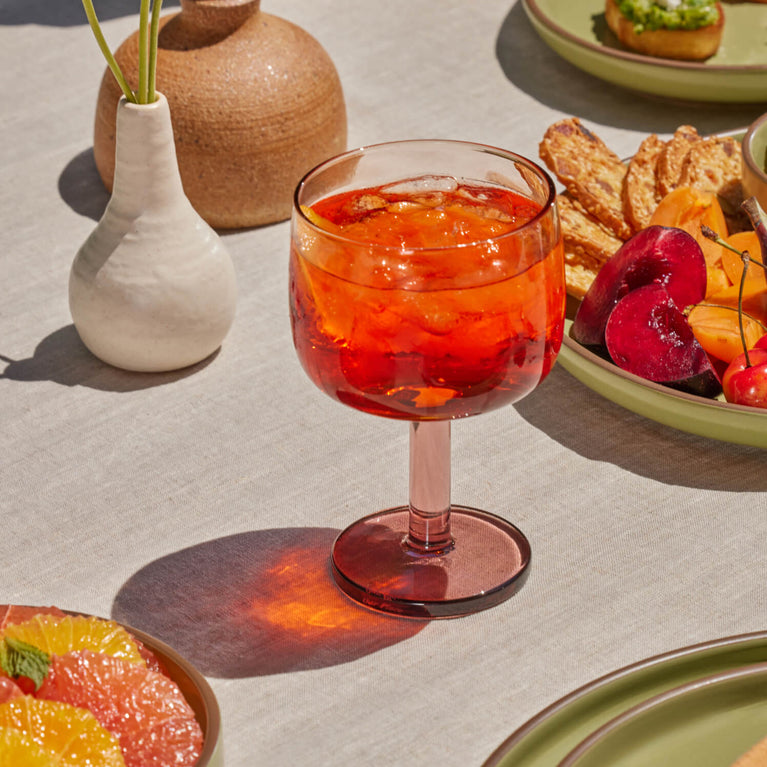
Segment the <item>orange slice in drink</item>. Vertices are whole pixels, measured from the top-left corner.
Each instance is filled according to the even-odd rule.
[[[197,761],[203,745],[202,732],[192,709],[175,683],[163,675],[119,658],[83,650],[53,658],[49,673],[37,694],[40,698],[60,701],[91,711],[100,724],[119,739],[127,767],[143,767],[168,764],[177,767],[192,767]]]
[[[74,650],[86,649],[122,658],[132,663],[147,665],[136,643],[127,631],[115,622],[92,617],[66,615],[62,617],[50,615],[36,615],[31,619],[23,623],[7,625],[4,635],[27,643],[42,650],[50,655],[61,655]]]
[[[300,209],[304,216],[314,225],[326,231],[334,233],[341,233],[341,228],[340,227],[317,213],[310,206],[300,206]]]
[[[348,277],[351,261],[342,243],[326,240],[300,220],[296,224],[293,243],[295,270],[295,291],[300,300],[306,300],[313,306],[323,333],[332,338],[344,338],[348,336],[353,322],[352,302],[339,287],[334,287],[337,282],[336,272]],[[313,209],[302,206],[303,215],[313,224],[328,233],[341,233],[340,227],[316,213]]]
[[[39,700],[29,695],[0,705],[0,729],[11,728],[21,733],[35,744],[29,751],[32,766],[53,764],[59,767],[124,767],[125,762],[117,739],[103,728],[89,711],[54,701]],[[9,748],[18,749],[21,740],[9,735]],[[17,766],[24,763],[0,757],[0,763]],[[40,754],[40,749],[53,760],[47,763]]]

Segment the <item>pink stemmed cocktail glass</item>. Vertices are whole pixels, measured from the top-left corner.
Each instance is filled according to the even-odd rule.
[[[563,251],[552,180],[539,166],[520,156],[492,147],[456,141],[423,140],[388,143],[356,150],[327,161],[308,173],[296,188],[291,231],[290,302],[293,337],[299,359],[313,383],[338,401],[371,414],[410,421],[410,495],[408,505],[375,513],[358,520],[339,535],[332,550],[332,570],[339,587],[357,601],[378,610],[415,617],[450,617],[474,612],[506,600],[523,582],[530,559],[530,545],[519,529],[499,516],[450,502],[450,428],[452,419],[478,414],[517,401],[534,389],[552,368],[562,340],[565,302]]]

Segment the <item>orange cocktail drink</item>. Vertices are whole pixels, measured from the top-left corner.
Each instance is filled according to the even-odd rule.
[[[304,210],[307,221],[298,223],[291,254],[291,300],[294,341],[303,366],[316,385],[341,402],[377,415],[413,420],[454,418],[483,412],[518,400],[535,387],[550,370],[561,342],[563,325],[562,250],[552,228],[534,229],[528,238],[507,235],[523,228],[541,213],[541,205],[509,189],[442,178],[429,178],[345,192],[321,200]],[[323,228],[322,237],[311,232],[314,224]],[[531,247],[530,238],[539,239],[541,246]]]
[[[562,342],[565,300],[563,251],[553,183],[543,169],[514,153],[465,142],[413,141],[366,147],[329,160],[308,173],[297,188],[292,219],[290,266],[290,306],[294,345],[301,363],[312,381],[335,400],[371,414],[410,421],[410,492],[408,505],[371,514],[353,523],[337,537],[332,554],[333,574],[340,588],[355,599],[378,610],[419,617],[451,617],[490,607],[511,595],[523,582],[531,552],[525,536],[502,517],[450,502],[450,425],[453,419],[479,414],[523,398],[550,372]]]

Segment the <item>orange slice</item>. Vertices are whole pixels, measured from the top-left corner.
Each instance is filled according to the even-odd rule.
[[[4,635],[27,643],[44,651],[50,655],[60,655],[75,650],[86,649],[122,658],[136,664],[147,665],[136,644],[126,629],[114,622],[94,617],[74,616],[67,615],[60,617],[49,615],[37,615],[26,622],[7,626]]]
[[[38,748],[43,750],[57,767],[124,767],[125,762],[117,739],[103,728],[89,711],[53,701],[39,700],[29,696],[0,704],[0,728],[12,728],[22,733],[39,747],[31,750],[33,759],[41,760]],[[17,766],[17,761],[0,759],[0,763]],[[18,740],[11,737],[11,748],[17,748]],[[31,761],[35,765],[46,765],[46,761]]]
[[[40,746],[26,733],[10,727],[0,727],[0,764],[9,765],[16,767],[56,767],[57,763],[54,757]]]

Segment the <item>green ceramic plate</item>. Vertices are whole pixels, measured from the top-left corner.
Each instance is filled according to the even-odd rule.
[[[650,699],[613,720],[596,731],[571,752],[558,767],[638,767],[663,764],[677,767],[728,767],[753,745],[767,736],[767,665],[760,664],[701,679]]]
[[[711,676],[767,662],[767,631],[725,638],[685,648],[650,658],[614,672],[583,687],[554,703],[518,729],[489,758],[482,767],[555,767],[582,742],[613,719],[656,696]],[[755,740],[767,735],[767,728],[756,734],[757,725],[767,727],[767,687],[762,683],[763,697],[755,704],[761,712],[758,721],[733,733],[733,747],[745,752]],[[706,767],[710,763],[702,761],[683,762],[662,756],[664,738],[656,742],[655,754],[641,764]],[[732,702],[743,710],[738,700]],[[600,767],[605,767],[610,762],[602,762]]]
[[[767,448],[767,409],[734,405],[718,400],[712,400],[678,391],[646,380],[625,371],[589,351],[568,336],[571,322],[567,319],[564,340],[558,362],[579,381],[608,399],[636,413],[668,426],[690,433],[727,442]]]
[[[577,309],[577,301],[569,299],[564,341],[558,360],[566,370],[587,386],[612,401],[636,413],[676,429],[721,441],[767,448],[767,410],[727,404],[721,395],[717,401],[677,391],[646,380],[622,370],[615,365],[594,354],[569,337],[570,328]],[[742,140],[743,131],[733,131],[718,135],[731,135]]]
[[[722,43],[717,54],[703,63],[658,59],[627,51],[619,43],[607,27],[604,16],[604,0],[523,0],[523,6],[534,28],[548,46],[565,59],[579,68],[606,81],[634,90],[677,99],[711,102],[752,103],[767,101],[767,4],[748,3],[725,3],[725,26]]]

